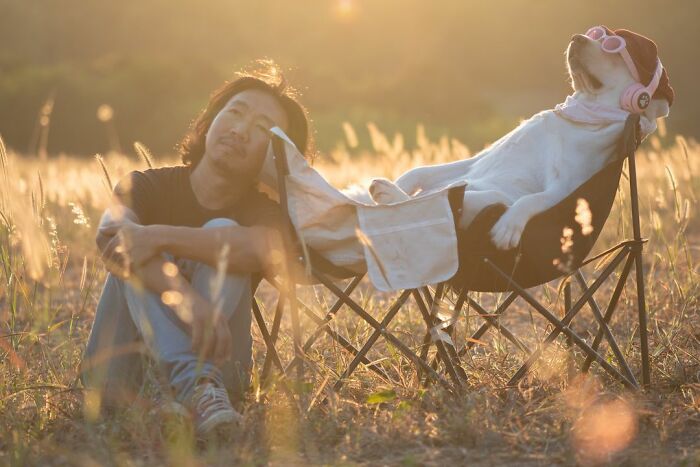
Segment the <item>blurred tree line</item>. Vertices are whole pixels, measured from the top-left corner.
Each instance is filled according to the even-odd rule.
[[[359,127],[372,120],[386,131],[415,135],[415,123],[424,122],[431,137],[447,134],[478,148],[504,133],[520,119],[562,101],[569,91],[563,53],[571,35],[598,24],[631,29],[655,39],[678,97],[669,122],[669,130],[698,137],[700,91],[693,84],[698,67],[697,52],[700,3],[696,0],[588,0],[584,1],[542,0],[442,0],[431,2],[419,0],[207,0],[126,0],[120,3],[95,0],[0,0],[0,133],[11,147],[20,152],[34,152],[39,144],[41,123],[48,124],[48,151],[87,154],[109,150],[109,128],[96,117],[99,105],[108,104],[114,111],[112,126],[125,149],[138,139],[157,153],[170,152],[214,88],[256,58],[269,57],[281,64],[290,82],[302,91],[302,100],[310,110],[321,150],[331,147],[342,138],[341,122],[349,121]]]

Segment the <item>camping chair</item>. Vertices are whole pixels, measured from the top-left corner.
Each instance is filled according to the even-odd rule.
[[[632,115],[627,119],[619,147],[619,158],[598,172],[558,204],[531,219],[524,230],[519,248],[501,252],[490,243],[488,234],[505,210],[504,205],[494,205],[483,210],[465,231],[459,232],[460,254],[460,269],[449,283],[458,294],[453,313],[453,320],[467,302],[486,321],[470,338],[457,355],[462,356],[475,345],[488,329],[493,327],[518,348],[529,355],[525,362],[509,381],[508,385],[515,385],[542,355],[546,347],[564,333],[568,346],[578,348],[587,356],[580,369],[586,373],[595,360],[604,370],[627,387],[637,389],[639,385],[608,325],[612,318],[632,267],[636,266],[637,297],[642,374],[642,383],[647,387],[650,383],[650,377],[642,255],[642,248],[646,240],[641,237],[634,153],[639,143],[639,117]],[[625,158],[628,159],[633,239],[625,240],[597,255],[586,259],[604,226],[614,201]],[[532,352],[507,328],[497,320],[519,296],[555,327],[538,349]],[[560,319],[530,293],[527,289],[559,278],[564,278],[564,317]],[[572,320],[587,303],[598,325],[598,329],[592,342],[588,343],[570,327]],[[622,270],[604,313],[599,307],[593,295],[623,262]],[[507,296],[492,313],[488,313],[480,304],[470,297],[470,292],[506,292]],[[591,232],[585,236],[575,219],[576,207],[580,199],[585,199],[592,214]],[[589,286],[580,270],[583,266],[602,259],[609,260],[598,276]],[[619,367],[615,368],[597,351],[605,337]],[[571,229],[570,251],[562,252],[562,233],[565,228]],[[571,280],[575,280],[581,289],[582,295],[572,305]],[[438,325],[451,332],[452,322],[443,320]],[[440,292],[439,287],[435,294],[439,300]]]
[[[279,293],[271,326],[266,323],[257,299],[253,299],[253,314],[267,348],[267,352],[262,371],[261,380],[267,381],[273,366],[283,375],[288,375],[294,366],[297,370],[296,378],[302,382],[304,378],[304,355],[322,334],[326,334],[355,357],[344,373],[336,382],[333,389],[339,390],[347,378],[360,363],[385,380],[392,379],[381,366],[368,360],[366,354],[378,338],[382,337],[413,363],[417,368],[448,388],[453,386],[413,350],[388,330],[389,324],[411,296],[415,300],[429,329],[436,324],[425,301],[417,290],[404,290],[394,301],[381,321],[377,320],[350,296],[366,274],[358,274],[345,268],[334,265],[308,247],[305,254],[295,258],[288,258],[287,271],[303,269],[307,271],[302,278],[294,278],[298,283],[284,283],[272,278],[265,278]],[[285,176],[289,173],[282,140],[274,134],[272,141],[280,202],[287,223],[284,238],[286,251],[302,251],[289,217]],[[359,350],[350,341],[331,328],[330,323],[343,305],[347,307],[373,328],[373,333],[367,343]],[[323,284],[336,298],[335,303],[321,316],[298,298],[296,288],[297,284]],[[280,358],[276,346],[286,302],[289,306],[295,355],[293,360],[285,366]],[[454,385],[460,385],[466,376],[461,368],[453,366],[451,362],[458,358],[456,346],[438,342],[436,347],[443,360]],[[455,187],[449,191],[448,196],[451,208],[454,213],[461,208],[465,187]],[[303,343],[300,325],[300,311],[306,315],[317,327]],[[343,289],[335,282],[347,279],[351,280]]]
[[[488,233],[505,209],[502,205],[490,206],[481,212],[467,230],[459,232],[460,269],[448,283],[438,284],[433,293],[428,287],[401,291],[380,323],[349,297],[362,278],[324,263],[323,259],[311,253],[308,263],[311,279],[324,285],[338,298],[324,316],[317,315],[298,301],[294,286],[281,289],[271,333],[267,327],[256,303],[253,310],[268,350],[263,376],[267,377],[271,364],[284,373],[296,364],[298,378],[303,380],[303,356],[320,334],[325,332],[353,355],[353,359],[333,387],[338,390],[361,363],[384,378],[388,377],[380,366],[367,360],[366,354],[379,338],[383,337],[414,363],[418,372],[450,389],[462,389],[467,378],[460,359],[489,328],[493,327],[519,349],[530,355],[508,384],[516,384],[540,357],[547,346],[563,333],[569,346],[579,348],[587,357],[581,368],[585,373],[595,361],[609,374],[626,386],[633,388],[640,387],[608,326],[633,265],[636,265],[638,307],[643,385],[650,382],[642,261],[641,256],[644,241],[640,232],[634,153],[639,143],[639,116],[629,116],[619,146],[620,157],[601,170],[560,203],[535,217],[526,226],[519,248],[505,252],[496,249],[490,242]],[[634,239],[622,242],[598,255],[586,259],[605,224],[615,198],[625,157],[629,162],[629,176]],[[555,327],[542,344],[533,353],[498,319],[519,296]],[[388,325],[411,296],[416,301],[427,328],[419,356],[388,330]],[[364,320],[375,330],[360,350],[354,346],[327,325],[344,304]],[[565,316],[560,319],[525,289],[564,277]],[[274,350],[284,301],[290,304],[295,354],[292,364],[285,368]],[[451,333],[465,303],[476,310],[485,322],[472,336],[461,350],[457,351]],[[600,327],[590,345],[570,328],[571,321],[587,303]],[[624,260],[624,265],[611,298],[603,313],[592,296]],[[493,313],[488,313],[468,292],[508,292],[507,297]],[[587,201],[592,214],[591,233],[584,236],[575,220],[576,204],[581,197]],[[611,255],[612,258],[592,284],[588,285],[579,269],[585,265]],[[299,325],[299,307],[320,326],[303,345]],[[459,294],[450,317],[440,312],[445,293],[449,288]],[[621,369],[615,368],[597,351],[605,337]],[[561,236],[564,228],[570,228],[572,243],[568,251],[562,252]],[[570,278],[575,279],[584,292],[572,304]],[[457,219],[462,192],[450,192],[451,204]],[[280,201],[286,213],[286,192],[283,177],[278,177]],[[350,283],[343,291],[330,277],[353,277]],[[277,173],[286,174],[283,157],[276,157]],[[273,149],[277,155],[283,154],[282,144],[273,140]],[[432,362],[428,361],[428,350],[434,344],[437,350]],[[437,369],[441,363],[452,384]],[[293,238],[291,227],[288,238]]]

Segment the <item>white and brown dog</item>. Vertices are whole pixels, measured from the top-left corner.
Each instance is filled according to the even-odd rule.
[[[567,63],[574,93],[554,109],[543,111],[523,122],[515,129],[472,158],[447,164],[415,168],[406,172],[393,183],[385,179],[375,179],[370,186],[371,198],[379,204],[401,201],[419,193],[448,185],[452,181],[463,180],[467,182],[462,215],[458,222],[465,229],[483,208],[498,202],[509,207],[490,232],[493,243],[501,250],[517,247],[526,224],[534,216],[557,204],[615,157],[618,138],[622,133],[625,121],[631,111],[640,114],[643,135],[647,135],[656,129],[656,119],[667,116],[674,97],[667,75],[659,60],[655,43],[648,38],[626,30],[613,30],[600,26],[591,29],[585,34],[574,35],[566,51]]]

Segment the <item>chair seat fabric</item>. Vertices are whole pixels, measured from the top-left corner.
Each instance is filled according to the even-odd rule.
[[[484,209],[466,230],[458,232],[460,268],[451,281],[453,286],[460,289],[465,288],[472,291],[495,292],[510,290],[509,280],[505,280],[484,263],[485,257],[505,272],[511,274],[513,281],[526,288],[542,284],[561,276],[564,272],[575,270],[585,259],[594,245],[608,217],[614,201],[624,161],[618,160],[606,166],[559,203],[553,207],[532,218],[525,227],[519,247],[508,251],[497,250],[490,240],[490,230],[506,210],[504,205],[493,205]],[[584,236],[582,226],[576,220],[576,210],[580,199],[586,200],[592,216],[591,223],[592,231]],[[565,253],[562,249],[563,234],[566,227],[572,230],[571,238],[572,243]]]

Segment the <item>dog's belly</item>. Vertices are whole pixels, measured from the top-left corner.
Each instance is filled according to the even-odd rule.
[[[543,191],[545,183],[545,173],[547,161],[541,160],[542,156],[524,151],[519,153],[514,144],[509,147],[502,147],[497,151],[475,162],[469,169],[465,175],[468,191],[488,191],[492,190],[501,192],[513,201],[528,194]]]

